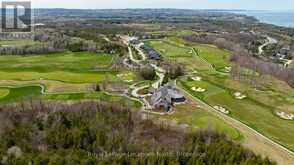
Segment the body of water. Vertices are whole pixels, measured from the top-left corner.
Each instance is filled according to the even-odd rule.
[[[253,16],[258,19],[262,22],[265,23],[272,24],[280,26],[289,27],[294,27],[294,11],[237,11],[233,13],[235,13],[242,14],[250,16]]]

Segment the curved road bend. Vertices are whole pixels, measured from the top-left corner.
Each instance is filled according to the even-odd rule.
[[[272,44],[276,44],[278,41],[275,39],[268,36],[267,37],[267,42],[262,45],[258,47],[258,54],[260,55],[264,52],[263,48],[268,45]]]

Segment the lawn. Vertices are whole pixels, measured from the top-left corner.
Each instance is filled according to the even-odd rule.
[[[149,40],[145,42],[146,44],[151,46],[155,48],[163,57],[170,58],[188,57],[192,57],[193,56],[193,52],[192,54],[191,49],[182,47],[176,45],[172,45],[172,44],[162,40]]]
[[[65,100],[63,101],[70,100],[74,101],[85,100],[97,100],[111,102],[119,103],[119,104],[129,108],[138,110],[141,106],[141,103],[137,101],[121,96],[109,95],[103,92],[94,92],[90,93],[85,93],[67,94],[52,94],[44,95],[44,98],[47,100]]]
[[[209,70],[211,69],[210,64],[207,63],[207,62],[196,55],[195,54],[191,48],[177,45],[167,41],[159,40],[149,40],[144,43],[152,47],[156,50],[162,55],[164,59],[171,60],[175,60],[180,63],[181,63],[186,66],[187,69],[191,70],[191,71],[196,69],[199,70]]]
[[[113,80],[117,80],[116,74],[119,72],[112,71],[110,68],[112,64],[113,59],[113,55],[97,53],[81,52],[77,53],[67,52],[62,52],[64,53],[59,53],[44,55],[16,56],[17,55],[5,56],[0,56],[0,86],[7,86],[7,84],[11,86],[15,85],[18,86],[23,84],[27,85],[29,82],[35,84],[41,84],[45,85],[48,90],[52,92],[60,92],[61,88],[64,87],[70,90],[65,90],[65,92],[72,92],[74,88],[78,89],[74,91],[83,91],[87,90],[89,83],[99,82],[105,79],[106,77]],[[8,84],[9,80],[13,84]],[[82,85],[73,85],[78,83]]]
[[[136,78],[138,77],[136,72],[135,71],[131,71],[125,70],[126,71],[122,71],[118,74],[115,76],[121,80],[131,83],[135,83],[133,82],[138,79]]]
[[[105,54],[101,54],[85,52],[71,53],[73,52],[62,52],[64,53],[59,53],[44,55],[17,56],[16,55],[10,56],[0,56],[0,71],[11,71],[18,72],[16,71],[39,72],[45,72],[43,73],[50,72],[59,71],[82,72],[86,72],[100,70],[109,70],[109,66],[111,65],[113,57],[112,55]]]
[[[98,82],[103,80],[107,76],[114,79],[117,77],[110,72],[103,72],[83,73],[78,73],[59,71],[49,72],[45,73],[39,72],[22,72],[18,71],[20,72],[0,72],[0,80],[17,80],[21,81],[36,80],[53,80],[65,82],[74,83],[83,83]]]
[[[175,113],[172,115],[165,116],[159,118],[166,119],[167,119],[171,121],[175,121],[179,124],[188,124],[195,128],[199,129],[199,128],[203,129],[207,128],[212,129],[220,133],[223,133],[227,135],[231,138],[235,140],[237,140],[241,138],[240,134],[237,130],[233,128],[221,119],[216,116],[212,113],[197,107],[196,107],[192,105],[186,104],[184,105],[177,105],[174,109]]]
[[[169,37],[171,38],[167,38],[167,40],[176,44],[181,45],[187,47],[194,48],[195,50],[201,58],[205,60],[209,63],[213,65],[217,70],[220,70],[230,65],[229,60],[230,55],[231,53],[230,52],[226,50],[220,49],[213,45],[201,44],[194,43],[185,41],[183,39],[174,37]]]
[[[274,114],[275,110],[277,105],[273,104],[264,104],[263,101],[258,100],[256,97],[251,97],[252,90],[246,85],[234,85],[229,78],[221,78],[208,74],[204,74],[206,75],[202,75],[202,81],[198,81],[186,80],[180,82],[186,90],[193,95],[201,99],[207,103],[212,106],[221,106],[225,108],[230,111],[230,115],[265,135],[287,147],[294,150],[294,122],[281,119]],[[235,99],[233,95],[235,91],[240,91],[244,92],[249,95],[245,99],[241,100]],[[200,94],[190,89],[195,86],[204,88],[208,91]],[[270,96],[266,95],[262,97],[260,95],[259,99],[263,99]],[[294,91],[288,90],[289,94]],[[290,99],[291,96],[284,96]],[[277,91],[270,91],[273,92],[279,92]]]
[[[78,92],[88,92],[93,91],[93,84],[91,83],[67,83],[59,81],[47,80],[41,80],[25,81],[7,80],[0,80],[0,86],[3,87],[11,87],[11,86],[15,87],[28,86],[33,84],[38,85],[42,84],[46,88],[45,91],[47,93],[62,93],[66,92],[68,93],[80,91]]]
[[[0,87],[0,99],[3,98],[8,95],[10,91],[7,89],[1,89]]]
[[[30,98],[38,98],[50,101],[70,101],[91,100],[95,100],[115,102],[119,103],[124,106],[129,107],[132,109],[140,109],[138,108],[142,105],[138,102],[125,97],[119,96],[114,96],[106,94],[103,92],[94,92],[82,93],[84,92],[79,93],[75,93],[53,94],[48,94],[42,95],[41,92],[41,87],[37,86],[26,86],[26,87],[4,88],[5,87],[0,88],[0,92],[4,92],[8,94],[7,95],[2,97],[0,97],[0,103],[5,103],[19,101],[24,100]]]
[[[2,88],[1,86],[0,90],[9,90],[9,94],[4,97],[0,98],[0,103],[6,102],[4,103],[11,102],[12,102],[24,99],[25,98],[33,97],[35,98],[41,95],[41,87],[37,86],[26,86],[28,87],[12,88]]]
[[[204,99],[206,97],[214,95],[219,93],[223,93],[225,90],[217,86],[216,86],[204,81],[196,81],[190,80],[192,81],[187,81],[187,83],[185,83],[185,87],[186,86],[191,89],[193,87],[206,89],[206,92],[205,93],[201,93],[193,92],[198,98]]]
[[[110,98],[105,96],[105,94],[101,95],[101,93],[95,93],[93,88],[94,84],[98,83],[106,79],[115,81],[120,80],[131,79],[135,81],[137,77],[135,73],[126,70],[114,71],[111,68],[115,55],[111,55],[98,53],[81,52],[77,53],[67,52],[59,53],[44,55],[16,56],[18,55],[4,56],[0,56],[0,94],[1,102],[12,102],[28,96],[38,97],[47,99],[68,100],[91,99],[101,99]],[[45,87],[45,95],[41,95],[41,85]],[[110,100],[116,101],[115,97],[111,97]],[[118,77],[119,74],[123,74],[123,77]]]
[[[253,89],[249,82],[245,81],[239,81],[233,80],[229,74],[224,74],[216,71],[223,72],[225,67],[230,66],[229,60],[230,52],[225,50],[220,49],[212,45],[207,45],[188,42],[176,37],[169,37],[161,41],[159,40],[149,40],[145,42],[153,47],[162,54],[164,58],[170,59],[172,58],[180,63],[184,59],[183,55],[184,53],[186,64],[191,60],[194,68],[199,71],[197,76],[202,77],[202,81],[195,81],[188,79],[184,79],[180,82],[185,89],[194,96],[199,98],[212,106],[221,106],[230,111],[230,115],[235,118],[274,140],[291,149],[294,150],[294,121],[289,121],[279,118],[275,113],[279,110],[286,112],[294,112],[291,108],[293,108],[294,102],[294,90],[285,83],[269,76],[260,77],[258,81],[260,85],[260,91]],[[191,111],[185,114],[186,110],[180,112],[176,112],[176,117],[170,116],[175,120],[178,118],[182,122],[192,122],[196,125],[201,126],[202,122],[200,121],[205,121],[208,117],[196,117],[192,117],[197,115],[201,116],[199,111],[195,112]],[[198,58],[202,59],[213,66],[218,71],[208,70],[201,70],[198,63],[194,62],[193,60],[201,61]],[[248,97],[240,101],[234,97],[234,92],[242,92]],[[189,55],[186,50],[190,48],[194,48],[199,57],[193,56],[188,58]],[[198,93],[191,90],[192,87],[207,89],[205,93]],[[207,119],[210,121],[215,121],[212,119]],[[244,69],[245,73],[249,70]]]
[[[15,40],[1,40],[0,42],[0,46],[15,46],[30,45],[34,45],[39,43],[40,42],[28,39],[17,39]]]

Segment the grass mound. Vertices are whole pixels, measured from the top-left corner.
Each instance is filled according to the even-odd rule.
[[[10,91],[7,89],[0,89],[0,99],[8,95]]]

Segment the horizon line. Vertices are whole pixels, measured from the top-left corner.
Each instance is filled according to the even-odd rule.
[[[231,9],[213,8],[200,8],[196,9],[190,8],[154,8],[146,8],[142,7],[130,8],[73,8],[55,7],[36,7],[32,7],[32,9],[55,9],[72,10],[141,10],[161,10],[165,9],[174,10],[185,10],[206,11],[294,11],[294,9]],[[1,10],[1,6],[0,8]]]

